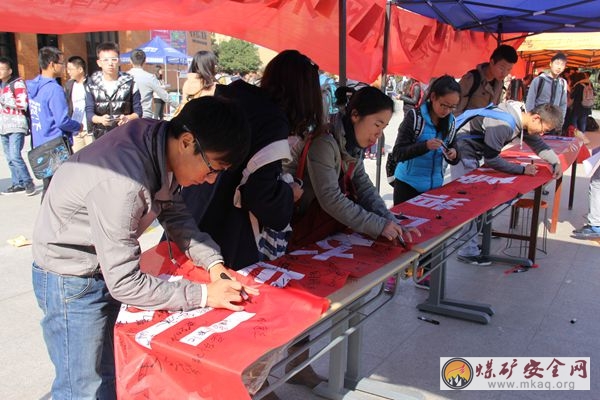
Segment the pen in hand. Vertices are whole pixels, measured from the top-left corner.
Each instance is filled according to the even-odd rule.
[[[248,294],[243,287],[242,287],[240,291],[240,295],[241,295],[243,301],[246,301],[250,303],[252,302],[249,295]],[[220,278],[226,280],[231,280],[231,277],[225,273],[223,271],[220,275]]]
[[[404,239],[400,233],[396,238],[401,246],[406,249],[408,248],[406,241]]]

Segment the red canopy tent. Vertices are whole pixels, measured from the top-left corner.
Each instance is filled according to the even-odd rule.
[[[81,0],[69,1],[47,0],[30,0],[25,7],[21,0],[4,0],[2,7],[2,20],[0,30],[14,32],[30,32],[59,34],[113,30],[147,30],[151,29],[202,30],[217,32],[242,39],[279,51],[288,48],[295,48],[310,56],[326,71],[339,73],[339,3],[346,8],[346,43],[347,77],[371,83],[382,70],[384,29],[386,12],[386,0],[215,0],[168,2],[161,0],[147,0],[142,3],[136,0]],[[451,28],[434,20],[411,13],[394,6],[391,10],[390,23],[389,72],[414,76],[422,80],[445,73],[459,76],[479,62],[486,61],[496,44],[495,38],[483,33],[456,32]]]

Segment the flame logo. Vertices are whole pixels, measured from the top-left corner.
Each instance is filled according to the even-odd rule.
[[[445,363],[441,371],[441,375],[444,382],[447,386],[453,389],[462,389],[469,385],[473,377],[473,370],[470,364],[465,359],[459,358],[452,358]]]

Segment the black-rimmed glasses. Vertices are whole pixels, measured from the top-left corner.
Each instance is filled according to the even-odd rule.
[[[212,174],[217,175],[220,173],[225,171],[227,169],[215,169],[211,164],[202,148],[198,140],[194,135],[194,139],[198,148],[201,157],[209,170],[208,176]],[[184,125],[183,127],[185,131],[190,132],[191,134],[192,131]]]
[[[541,128],[540,133],[540,135],[544,135],[551,131],[552,130],[545,130],[544,128],[542,119],[541,118],[539,119]]]

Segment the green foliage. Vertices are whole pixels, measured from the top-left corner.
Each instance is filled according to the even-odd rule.
[[[221,42],[219,45],[214,47],[214,50],[218,57],[220,70],[230,74],[233,73],[238,72],[242,75],[251,71],[257,71],[261,65],[257,47],[250,43],[239,39],[232,38],[230,40]]]

